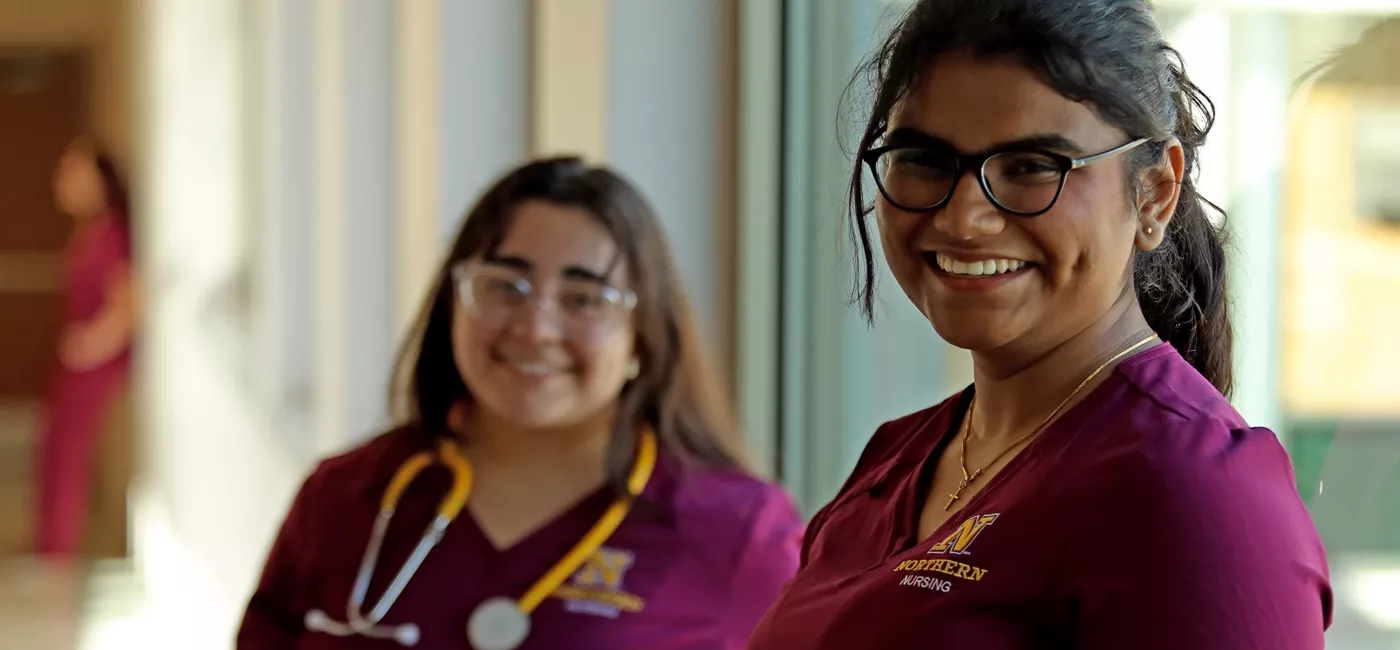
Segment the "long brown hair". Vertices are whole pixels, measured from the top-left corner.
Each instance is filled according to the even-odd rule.
[[[607,475],[611,485],[622,492],[635,453],[638,425],[646,423],[656,431],[662,450],[685,462],[707,466],[742,467],[742,448],[728,400],[706,361],[674,260],[655,210],[630,183],[608,168],[589,166],[574,157],[538,160],[515,169],[494,183],[470,210],[452,246],[436,275],[432,290],[399,353],[391,395],[392,411],[397,422],[435,436],[452,435],[448,416],[455,405],[472,401],[453,359],[451,329],[456,296],[450,271],[457,262],[492,253],[505,239],[517,206],[532,199],[587,210],[606,228],[618,246],[638,299],[633,315],[640,372],[621,392],[608,455]]]

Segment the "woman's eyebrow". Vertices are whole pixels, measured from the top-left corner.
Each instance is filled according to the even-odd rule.
[[[507,267],[521,272],[528,273],[534,269],[534,264],[529,260],[523,257],[515,255],[493,256],[486,257],[485,261],[489,264]],[[606,275],[597,271],[576,265],[571,265],[564,268],[561,273],[563,277],[605,284],[609,283]]]
[[[999,151],[1023,149],[1042,149],[1080,155],[1084,151],[1078,144],[1063,135],[1052,133],[1042,133],[996,143],[982,151],[972,153],[990,153]],[[889,132],[886,137],[886,142],[893,146],[920,146],[944,149],[952,151],[960,151],[949,140],[940,136],[906,127],[899,127]]]

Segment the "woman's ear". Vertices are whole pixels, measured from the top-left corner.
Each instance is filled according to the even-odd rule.
[[[1186,169],[1184,149],[1178,139],[1172,138],[1166,142],[1161,159],[1139,173],[1138,183],[1139,187],[1136,220],[1138,224],[1138,232],[1135,241],[1137,248],[1144,251],[1150,251],[1160,245],[1176,209]]]

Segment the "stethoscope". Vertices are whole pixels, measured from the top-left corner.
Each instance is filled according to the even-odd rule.
[[[306,630],[344,637],[359,635],[371,638],[395,641],[405,647],[415,646],[422,632],[416,624],[380,625],[382,620],[430,551],[442,538],[448,525],[458,516],[465,505],[471,489],[472,471],[470,464],[454,442],[444,439],[436,452],[422,451],[412,456],[398,469],[387,488],[347,605],[347,621],[334,621],[321,609],[307,611],[304,622]],[[475,650],[514,650],[528,637],[531,625],[530,614],[601,548],[630,512],[634,498],[643,491],[650,478],[656,462],[657,442],[653,431],[645,429],[639,439],[638,455],[627,481],[628,494],[619,496],[576,545],[517,600],[502,596],[487,599],[474,610],[468,621],[466,633]],[[363,613],[364,603],[384,538],[401,496],[416,477],[437,460],[452,470],[454,478],[452,487],[439,506],[437,515],[429,525],[411,554],[369,613]]]

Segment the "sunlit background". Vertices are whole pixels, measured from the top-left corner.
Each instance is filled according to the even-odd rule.
[[[878,324],[870,330],[846,303],[850,268],[838,241],[843,179],[849,168],[838,101],[852,70],[902,3],[888,0],[0,0],[0,552],[0,644],[18,649],[227,648],[276,526],[313,460],[362,441],[385,423],[389,367],[396,344],[463,209],[494,175],[532,155],[574,151],[613,164],[635,180],[661,209],[712,353],[732,383],[759,466],[784,482],[809,514],[835,493],[870,433],[882,421],[932,404],[970,381],[970,360],[943,344],[885,276]],[[1162,0],[1159,15],[1193,75],[1221,110],[1203,165],[1202,192],[1229,211],[1235,250],[1234,305],[1240,328],[1236,405],[1254,423],[1275,429],[1292,454],[1300,488],[1328,545],[1338,601],[1328,648],[1400,650],[1400,176],[1400,86],[1296,85],[1300,75],[1383,16],[1400,13],[1400,0]],[[112,559],[71,567],[49,567],[23,554],[31,535],[30,463],[44,374],[53,352],[60,252],[69,225],[49,204],[47,178],[63,144],[78,131],[94,131],[113,146],[134,181],[138,256],[146,306],[130,427],[117,424],[103,455],[130,469],[103,485],[129,494],[105,542]]]

